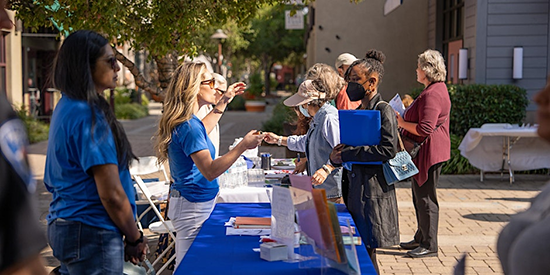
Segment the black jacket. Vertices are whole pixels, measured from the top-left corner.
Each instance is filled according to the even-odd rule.
[[[393,246],[399,243],[398,212],[394,185],[388,186],[384,177],[382,165],[361,165],[353,164],[351,172],[348,172],[349,181],[348,208],[353,218],[364,243],[367,248],[373,248]],[[381,123],[381,140],[379,145],[369,146],[346,146],[342,151],[342,158],[343,162],[354,161],[370,162],[377,161],[384,162],[395,157],[398,150],[398,127],[395,112],[389,104],[384,103],[376,104],[383,99],[377,93],[370,102],[367,108],[371,110],[375,108],[380,111]]]

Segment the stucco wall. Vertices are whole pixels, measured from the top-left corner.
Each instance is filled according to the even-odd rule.
[[[8,100],[16,107],[21,107],[23,100],[22,64],[21,39],[21,33],[12,28],[6,36],[5,42],[6,44],[6,87]],[[8,10],[8,14],[14,23],[14,12]]]
[[[351,53],[362,59],[366,51],[370,49],[377,49],[383,51],[387,57],[385,68],[386,72],[379,90],[385,99],[389,99],[397,93],[403,94],[408,93],[412,87],[418,87],[415,74],[417,55],[428,48],[428,0],[404,1],[400,7],[387,15],[383,14],[384,1],[364,1],[357,4],[347,1],[317,0],[313,3],[315,10],[315,21],[314,32],[308,41],[308,51],[307,66],[309,67],[315,63],[320,62],[334,66],[334,62],[337,56],[345,51]]]

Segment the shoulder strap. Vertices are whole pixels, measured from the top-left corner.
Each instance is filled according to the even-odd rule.
[[[374,108],[374,109],[378,109],[377,108],[380,103],[385,103],[389,105],[388,103],[382,100],[378,102],[377,102]]]
[[[432,134],[443,124],[447,121],[448,117],[448,115],[443,122],[436,126],[430,135],[429,135],[425,138],[424,139],[420,144],[421,147],[431,135]]]
[[[400,136],[399,130],[397,134],[398,138],[400,147],[400,149],[399,151],[401,151],[405,149],[404,145],[402,141],[401,134]],[[388,105],[390,104],[382,100],[378,102],[377,102],[374,108],[377,109],[377,108],[380,103],[386,103],[386,105]]]

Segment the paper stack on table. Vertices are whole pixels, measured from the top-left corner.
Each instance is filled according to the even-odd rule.
[[[232,217],[225,223],[226,229],[226,235],[239,235],[256,236],[271,235],[271,218],[243,217]]]

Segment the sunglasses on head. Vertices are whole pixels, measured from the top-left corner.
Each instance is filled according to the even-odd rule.
[[[208,85],[212,90],[215,86],[215,78],[211,78],[213,79],[209,79],[207,80],[201,81],[201,85]]]

